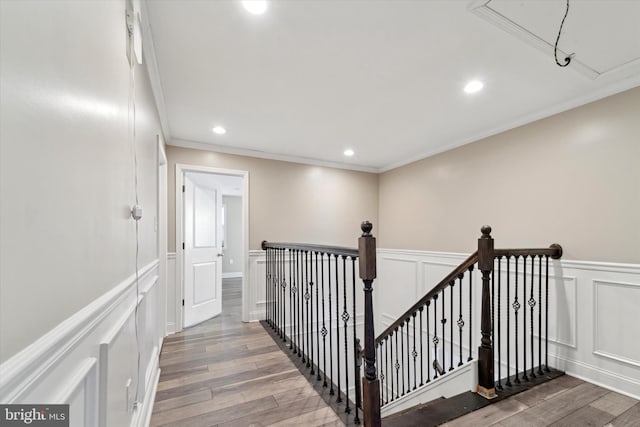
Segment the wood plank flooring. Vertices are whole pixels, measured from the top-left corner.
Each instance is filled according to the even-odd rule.
[[[161,372],[150,426],[257,426],[345,426],[333,410],[327,405],[274,342],[259,323],[241,323],[241,284],[240,279],[223,280],[223,313],[216,318],[166,338],[160,357]]]
[[[640,401],[566,375],[504,400],[488,406],[444,424],[445,427],[489,426],[496,427],[544,427],[548,426],[559,427],[640,427]]]

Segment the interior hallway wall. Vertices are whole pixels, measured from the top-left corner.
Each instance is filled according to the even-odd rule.
[[[470,253],[476,249],[481,225],[492,225],[497,247],[547,246],[554,242],[562,243],[565,259],[590,260],[640,264],[640,166],[640,87],[592,103],[381,174],[379,180],[379,210],[378,247]]]
[[[244,252],[242,234],[242,197],[234,196],[223,196],[223,203],[226,209],[225,220],[225,241],[222,272],[227,274],[232,273],[242,273],[244,256]]]
[[[135,224],[128,213],[134,202],[134,164],[128,134],[129,65],[127,59],[124,2],[1,1],[0,6],[0,117],[0,265],[0,363],[6,360],[135,272]],[[145,212],[140,224],[140,268],[157,258],[157,245],[153,219],[157,209],[156,136],[161,130],[145,67],[138,66],[136,72],[136,105],[139,202]]]
[[[168,146],[169,182],[168,190],[169,252],[175,252],[175,164],[182,164],[248,171],[250,192],[249,201],[249,250],[259,250],[262,240],[299,242],[356,247],[362,220],[369,220],[377,225],[378,194],[377,190],[378,178],[376,174],[295,163],[262,159],[172,146]]]

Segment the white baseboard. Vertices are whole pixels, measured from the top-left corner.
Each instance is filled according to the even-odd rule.
[[[138,270],[140,295],[136,298],[135,273],[64,321],[19,353],[0,365],[0,401],[4,403],[69,403],[72,426],[148,425],[153,403],[158,376],[158,355],[164,331],[159,310],[158,259]],[[138,390],[142,403],[133,408],[137,380],[141,384]],[[136,304],[138,313],[139,343],[135,342],[135,320]],[[138,348],[143,362],[137,373],[137,358]]]

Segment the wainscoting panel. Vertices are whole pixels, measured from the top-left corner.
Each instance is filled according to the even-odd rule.
[[[4,403],[70,403],[71,425],[84,427],[129,426],[147,426],[152,407],[158,375],[158,357],[165,326],[161,324],[160,289],[158,282],[158,261],[156,260],[139,270],[139,292],[137,296],[135,274],[128,278],[63,322],[25,349],[0,366],[0,400]],[[138,348],[141,362],[139,373],[137,367]],[[138,340],[136,341],[136,315],[138,320]]]
[[[637,311],[640,306],[640,265],[564,260],[549,260],[549,297],[550,301],[549,318],[549,361],[552,366],[583,379],[636,398],[640,398],[640,341],[635,339]],[[466,259],[469,255],[410,250],[378,249],[378,277],[374,284],[376,332],[380,332],[437,283],[456,266]],[[481,292],[481,283],[479,275],[475,270],[473,280],[473,294],[474,303],[473,323],[478,332],[474,334],[472,349],[474,354],[479,343],[479,304]],[[502,265],[502,280],[506,279],[506,269]],[[519,270],[520,281],[525,277]],[[526,275],[531,281],[531,270]],[[533,281],[537,283],[537,270]]]

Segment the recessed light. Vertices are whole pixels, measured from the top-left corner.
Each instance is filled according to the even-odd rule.
[[[478,92],[478,91],[482,90],[484,86],[483,82],[476,80],[474,80],[467,83],[468,84],[464,87],[464,91],[469,94]]]
[[[258,15],[258,14],[262,14],[266,11],[267,7],[267,0],[243,0],[242,3],[243,7],[250,13]]]
[[[354,155],[355,154],[354,150],[350,149],[346,149],[343,153],[345,156],[350,157]]]
[[[215,134],[222,135],[226,133],[226,129],[224,127],[220,126],[215,126],[212,130]]]

